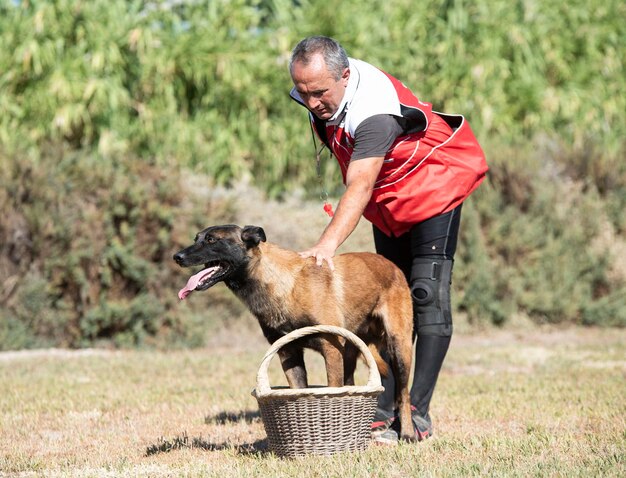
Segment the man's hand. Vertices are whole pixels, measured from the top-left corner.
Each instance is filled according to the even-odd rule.
[[[315,257],[317,266],[322,266],[324,261],[326,261],[331,271],[334,271],[334,264],[332,258],[335,254],[336,248],[329,246],[325,246],[318,243],[318,244],[307,250],[300,252],[299,254],[301,258]]]

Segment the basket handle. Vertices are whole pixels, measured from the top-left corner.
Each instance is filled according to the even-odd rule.
[[[263,395],[271,392],[268,376],[268,370],[270,362],[280,348],[293,341],[308,335],[323,333],[330,333],[342,336],[354,344],[365,358],[369,371],[367,386],[374,387],[381,387],[381,380],[377,365],[367,345],[356,335],[345,328],[329,325],[317,325],[297,329],[285,335],[273,343],[266,353],[262,361],[257,374],[257,393]]]

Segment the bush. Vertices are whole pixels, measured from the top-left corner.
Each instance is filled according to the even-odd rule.
[[[467,204],[464,210],[460,260],[465,271],[461,287],[465,294],[458,307],[467,311],[476,321],[479,315],[494,323],[501,323],[514,311],[522,311],[537,322],[626,325],[622,314],[616,313],[626,289],[626,273],[618,256],[625,243],[615,232],[604,200],[593,185],[574,181],[553,165],[536,160],[525,160],[526,168],[517,169],[505,163],[493,162],[488,181]]]
[[[109,337],[119,330],[131,329],[139,342],[144,329],[150,330],[149,321],[137,312],[137,303],[160,304],[153,297],[164,277],[169,275],[159,265],[169,253],[172,243],[174,206],[180,201],[177,175],[147,166],[141,162],[115,162],[85,155],[67,154],[36,159],[25,157],[4,157],[2,184],[7,186],[0,200],[6,215],[1,228],[1,267],[12,280],[12,292],[5,298],[4,305],[13,319],[28,323],[36,336],[49,338],[58,344],[76,346],[85,338]],[[125,306],[131,314],[124,320],[119,315]],[[98,312],[104,302],[113,301],[106,309],[107,313]]]

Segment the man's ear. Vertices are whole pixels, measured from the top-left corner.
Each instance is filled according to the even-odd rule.
[[[341,81],[342,81],[344,86],[347,87],[350,75],[350,71],[349,67],[347,68],[345,68],[343,72],[341,77]]]
[[[248,225],[243,228],[241,235],[241,238],[245,245],[247,249],[258,246],[260,242],[266,242],[266,236],[264,231],[261,227]]]

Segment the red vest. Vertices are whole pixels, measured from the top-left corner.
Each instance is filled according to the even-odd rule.
[[[402,116],[419,113],[426,117],[427,125],[425,130],[398,137],[385,156],[382,168],[375,184],[373,193],[363,215],[385,234],[396,237],[405,233],[415,224],[453,209],[462,203],[482,182],[488,169],[483,152],[466,120],[461,115],[448,115],[432,111],[432,105],[418,100],[413,93],[398,80],[383,72],[385,76],[381,80],[390,82],[396,94]],[[381,89],[380,69],[370,73],[378,78],[371,86],[371,91],[358,91],[368,87],[366,76],[372,66],[351,60],[351,68],[359,65],[359,82],[346,103],[346,117],[336,125],[327,124],[324,134],[316,129],[319,137],[326,140],[340,166],[345,184],[347,170],[354,146],[354,138],[350,129],[356,129],[354,118],[350,118],[351,112],[358,116],[357,123],[368,115],[359,101],[367,104]],[[373,110],[372,115],[380,113]]]

